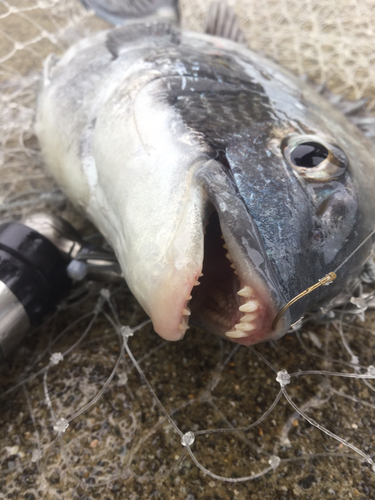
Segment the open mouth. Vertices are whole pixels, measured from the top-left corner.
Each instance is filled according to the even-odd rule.
[[[273,334],[271,330],[272,321],[277,312],[264,286],[259,283],[259,279],[243,276],[236,265],[235,253],[232,255],[221,231],[218,213],[214,210],[209,219],[204,240],[204,257],[202,273],[192,290],[191,294],[192,298],[187,303],[184,309],[183,321],[186,322],[191,313],[191,322],[228,339],[248,345],[263,341]]]
[[[158,288],[153,295],[152,305],[149,309],[155,330],[164,338],[170,340],[178,340],[182,338],[190,322],[222,337],[246,345],[250,345],[267,340],[280,338],[290,327],[290,315],[288,311],[279,321],[276,329],[272,329],[273,320],[286,301],[280,289],[279,283],[271,264],[261,235],[256,224],[237,190],[233,179],[231,179],[224,167],[214,160],[209,160],[196,171],[195,176],[198,191],[204,202],[190,219],[186,216],[183,223],[179,224],[178,238],[170,246],[178,256],[161,276]],[[201,222],[205,220],[205,232],[204,237]],[[210,215],[207,223],[207,212],[208,208]],[[194,199],[194,191],[190,198]],[[186,214],[192,213],[186,210]]]

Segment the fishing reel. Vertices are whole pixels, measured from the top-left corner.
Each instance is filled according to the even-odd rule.
[[[45,214],[35,214],[20,222],[5,222],[0,225],[0,362],[7,358],[19,344],[31,326],[39,324],[46,315],[54,311],[57,305],[68,293],[75,282],[87,279],[110,282],[123,280],[119,265],[113,253],[99,246],[85,243],[75,229],[65,219]]]

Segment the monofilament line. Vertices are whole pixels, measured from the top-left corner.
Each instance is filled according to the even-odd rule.
[[[349,448],[362,457],[366,462],[372,466],[372,469],[375,473],[375,465],[371,457],[345,439],[339,436],[326,428],[317,422],[302,411],[298,407],[293,401],[289,395],[284,387],[282,387],[282,391],[285,398],[295,411],[300,415],[311,425],[322,431],[322,432],[338,441],[343,445]]]
[[[336,278],[336,273],[331,272],[322,278],[315,284],[309,287],[305,290],[292,299],[285,305],[283,307],[277,314],[273,321],[272,326],[272,330],[275,330],[278,323],[281,318],[286,311],[288,309],[296,302],[306,295],[310,293],[319,287],[325,285],[332,283]]]
[[[371,237],[375,235],[375,229],[355,248],[355,249],[334,271],[334,273],[338,273],[337,272],[341,267],[345,265],[348,260],[350,260],[353,255],[368,241]]]
[[[337,271],[348,262],[355,253],[375,234],[375,228],[355,249],[334,271],[327,274],[316,283],[305,290],[292,299],[279,310],[273,321],[272,326],[272,330],[275,330],[278,323],[281,318],[286,311],[296,302],[319,287],[323,285],[329,285],[337,276]]]

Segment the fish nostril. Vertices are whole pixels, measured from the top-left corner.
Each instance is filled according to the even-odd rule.
[[[312,237],[316,242],[321,243],[323,242],[324,238],[324,234],[322,230],[318,228],[317,228],[312,231]]]

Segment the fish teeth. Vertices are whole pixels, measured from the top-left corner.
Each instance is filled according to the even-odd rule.
[[[198,280],[197,280],[194,285],[195,286],[197,286],[201,284]]]
[[[246,286],[237,292],[237,295],[245,297],[251,297],[253,294],[253,290],[250,286]]]
[[[225,335],[230,338],[240,338],[247,337],[247,334],[244,332],[236,330],[232,330],[227,332],[226,331]]]
[[[240,323],[235,325],[235,330],[246,331],[251,331],[255,329],[256,327],[254,324],[246,322],[242,322]]]
[[[226,254],[226,258],[228,259],[230,263],[230,267],[234,270],[234,275],[235,273],[238,277],[238,273],[233,262],[233,259],[229,251]],[[227,244],[226,246],[225,242],[223,245],[224,249],[228,250]]]
[[[249,300],[249,301],[239,307],[239,311],[247,313],[255,312],[259,305],[259,303],[255,300]]]
[[[188,316],[192,315],[191,314],[191,312],[188,308],[184,308],[183,313],[183,315]]]
[[[187,317],[183,315],[180,323],[178,328],[179,330],[184,332],[188,329],[189,329],[188,323],[188,319]]]
[[[240,322],[244,322],[248,323],[257,318],[257,314],[255,313],[251,313],[253,314],[246,314],[240,318]]]

